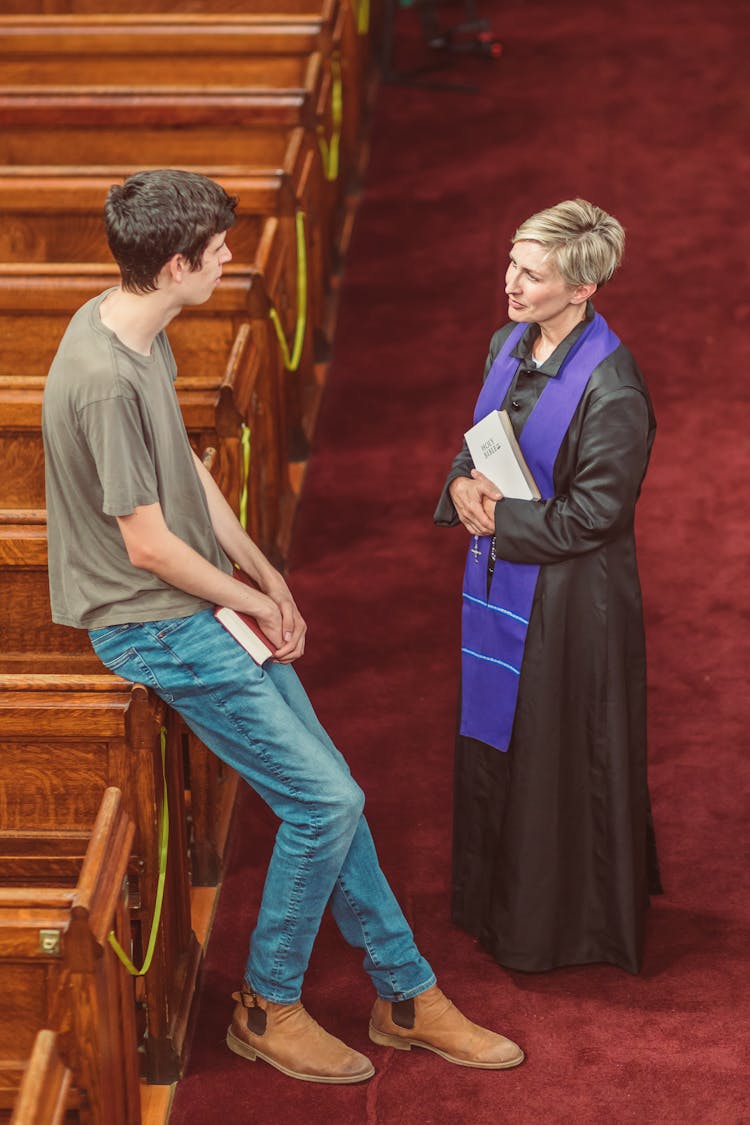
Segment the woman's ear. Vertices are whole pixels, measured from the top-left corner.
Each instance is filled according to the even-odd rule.
[[[599,286],[595,283],[587,283],[575,287],[570,301],[574,304],[586,303],[593,295],[597,290]]]

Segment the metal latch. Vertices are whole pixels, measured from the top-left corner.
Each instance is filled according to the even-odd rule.
[[[61,951],[61,932],[57,929],[41,929],[39,932],[39,946],[41,954],[50,955],[60,955]]]

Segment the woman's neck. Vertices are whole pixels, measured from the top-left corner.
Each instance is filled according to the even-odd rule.
[[[558,346],[580,322],[584,320],[586,315],[586,304],[570,307],[552,321],[543,322],[538,325],[540,331],[534,344],[532,350],[535,360],[539,363],[545,362]]]

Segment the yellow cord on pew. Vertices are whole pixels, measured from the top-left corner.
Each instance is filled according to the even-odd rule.
[[[295,328],[294,342],[291,356],[277,310],[272,306],[269,315],[274,326],[281,350],[284,364],[286,369],[293,372],[297,370],[299,366],[306,329],[307,307],[307,264],[304,211],[299,210],[296,214],[297,270],[297,320]]]
[[[325,139],[323,125],[318,126],[318,139],[323,161],[324,172],[327,180],[334,181],[338,178],[339,170],[339,152],[342,122],[343,118],[343,88],[340,59],[338,52],[331,55],[331,71],[333,79],[331,105],[332,131],[330,142]]]
[[[242,483],[239,501],[239,520],[243,529],[247,531],[247,514],[251,447],[251,432],[250,427],[243,423],[241,433],[242,461]]]
[[[357,11],[357,29],[359,34],[363,35],[369,33],[370,17],[370,5],[369,0],[360,0]]]
[[[150,936],[142,968],[138,970],[122,948],[112,930],[109,934],[108,940],[118,957],[132,976],[144,976],[151,966],[162,911],[168,851],[169,823],[168,796],[166,774],[166,730],[162,727],[160,736],[163,784],[163,797],[159,820],[159,861],[157,889]]]

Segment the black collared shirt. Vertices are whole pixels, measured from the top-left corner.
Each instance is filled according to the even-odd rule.
[[[560,369],[570,350],[585,328],[595,315],[593,305],[588,301],[584,319],[564,338],[543,364],[537,366],[533,358],[533,348],[540,335],[538,324],[530,324],[510,354],[521,362],[502,404],[509,414],[516,436],[520,434],[549,379],[558,376]],[[486,380],[499,349],[493,336],[484,375]]]

